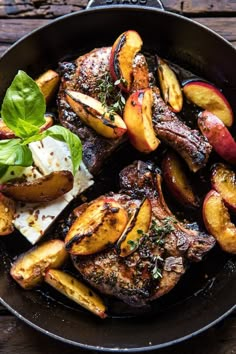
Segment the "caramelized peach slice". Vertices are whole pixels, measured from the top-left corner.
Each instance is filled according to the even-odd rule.
[[[14,230],[13,222],[15,214],[15,202],[11,199],[5,196],[1,193],[0,194],[0,236],[4,236],[9,234],[13,232]]]
[[[59,86],[60,78],[58,73],[50,69],[49,69],[41,75],[35,80],[37,84],[44,96],[47,104],[49,103],[55,94]]]
[[[119,240],[117,245],[119,250],[119,254],[121,257],[125,257],[129,255],[135,251],[138,247],[142,239],[148,231],[150,226],[152,214],[152,208],[149,199],[144,199],[140,206],[137,210],[132,216],[128,224]]]
[[[178,202],[184,206],[191,207],[199,207],[199,202],[197,197],[193,190],[190,179],[185,170],[185,167],[183,162],[177,154],[172,151],[168,151],[165,155],[162,161],[162,169],[164,182],[166,183],[168,189]]]
[[[0,190],[5,194],[15,200],[29,203],[46,202],[56,199],[63,195],[73,188],[73,174],[69,171],[54,171],[54,172],[39,178],[32,181],[15,181],[0,185]]]
[[[236,143],[233,138],[229,131],[221,120],[216,116],[208,111],[204,111],[199,114],[198,120],[198,124],[199,128],[204,136],[206,137],[213,148],[218,154],[220,156],[226,161],[233,164],[236,164]]]
[[[70,299],[91,312],[96,315],[103,319],[107,317],[106,312],[106,307],[103,301],[93,290],[83,283],[74,277],[60,270],[53,269],[49,269],[46,273],[44,280],[55,289]]]
[[[234,119],[233,112],[231,107],[226,97],[222,94],[220,90],[213,85],[203,81],[198,81],[194,80],[192,81],[187,81],[183,86],[183,92],[188,100],[194,104],[210,112],[218,117],[228,127],[232,126]]]
[[[135,92],[131,94],[126,102],[124,110],[124,120],[126,124],[128,130],[128,134],[131,144],[138,150],[145,153],[148,153],[155,150],[158,146],[160,142],[156,136],[155,133],[152,122],[152,114],[153,96],[152,91],[149,87],[148,89],[135,91]]]
[[[160,58],[161,57],[156,56],[157,68],[158,76],[160,84],[160,86],[163,98],[165,102],[166,103],[170,105],[171,109],[175,112],[179,112],[182,110],[183,104],[183,97],[181,88],[178,80],[175,73],[170,67],[167,63],[167,62]]]
[[[118,202],[111,198],[104,197],[100,197],[89,204],[85,210],[80,214],[72,225],[65,239],[66,250],[73,255],[87,255],[96,253],[106,248],[116,242],[121,235],[128,222],[128,216],[127,212]]]
[[[27,289],[31,289],[35,287],[41,283],[45,274],[46,270],[50,268],[56,268],[61,267],[68,258],[68,254],[65,250],[64,242],[61,240],[56,239],[47,241],[31,249],[25,253],[19,256],[13,264],[11,268],[10,273],[13,278],[22,288]]]
[[[211,180],[213,190],[214,189],[220,194],[227,206],[236,212],[236,175],[234,171],[224,164],[220,163],[218,163],[213,166]]]
[[[211,190],[206,196],[203,205],[203,218],[205,226],[209,233],[213,235],[216,239],[223,250],[230,253],[236,254],[236,229],[235,225],[231,222],[230,217],[228,210],[225,205],[222,198],[218,192]]]
[[[108,112],[101,102],[89,96],[76,91],[66,90],[65,93],[66,99],[72,109],[79,117],[84,123],[92,128],[99,134],[107,138],[117,138],[122,136],[126,132],[127,128],[122,118],[117,114],[112,112]]]
[[[141,50],[143,42],[139,34],[136,31],[130,30],[123,33],[117,38],[112,47],[109,66],[110,68],[110,73],[114,81],[121,80],[119,85],[122,90],[129,92],[131,88],[132,84],[133,76],[133,69],[132,67],[134,59],[137,53]]]

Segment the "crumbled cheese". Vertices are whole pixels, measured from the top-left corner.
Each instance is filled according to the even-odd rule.
[[[28,204],[18,203],[17,205],[16,212],[16,216],[14,221],[14,225],[28,241],[34,244],[44,235],[46,231],[52,224],[55,220],[68,204],[68,202],[63,196],[55,200],[47,203],[34,204],[26,203]]]
[[[83,162],[81,162],[78,172],[74,175],[74,184],[72,189],[61,197],[48,203],[39,203],[35,204],[29,203],[25,204],[21,203],[17,203],[16,213],[16,217],[14,221],[14,225],[27,239],[30,243],[35,244],[43,235],[68,204],[77,196],[90,187],[93,183],[93,177],[89,172]],[[32,152],[34,163],[36,167],[32,167],[28,174],[24,174],[28,180],[32,180],[48,174],[54,171],[65,170],[72,171],[72,163],[70,157],[70,153],[67,144],[48,137],[40,141],[30,143],[29,146]]]

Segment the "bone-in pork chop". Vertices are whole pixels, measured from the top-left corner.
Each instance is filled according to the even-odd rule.
[[[108,195],[118,200],[121,205],[129,212],[131,204],[135,203],[138,206],[144,198],[148,198],[151,202],[152,210],[151,226],[148,232],[144,234],[138,248],[132,253],[125,257],[120,256],[117,244],[109,247],[105,250],[95,254],[87,256],[73,256],[72,259],[75,266],[85,280],[102,293],[114,296],[133,306],[143,306],[149,302],[167,293],[175,286],[190,263],[200,261],[205,254],[211,250],[215,243],[215,239],[211,236],[205,233],[187,228],[183,223],[179,222],[171,212],[165,202],[161,188],[161,173],[151,164],[138,161],[120,171],[120,179],[121,191],[116,194],[112,193]]]

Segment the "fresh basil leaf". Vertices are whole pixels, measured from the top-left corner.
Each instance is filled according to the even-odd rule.
[[[32,155],[32,154],[28,146],[24,146],[20,144],[21,139],[11,139],[9,140],[0,140],[0,165],[9,166],[17,166],[15,165],[24,166],[31,166],[33,162]]]
[[[1,112],[3,121],[18,137],[25,138],[37,134],[40,128],[45,122],[44,114],[46,109],[45,99],[38,86],[34,80],[23,71],[20,69],[6,92],[2,105]]]
[[[43,131],[43,132],[32,136],[24,139],[22,139],[21,144],[22,145],[27,145],[33,142],[40,141],[46,137],[47,135],[48,137],[47,131]]]
[[[69,148],[73,167],[73,175],[77,172],[82,159],[82,144],[78,136],[73,133],[69,130],[61,126],[55,125],[45,131],[46,135],[51,137],[57,140],[67,143]]]
[[[0,177],[2,177],[6,172],[8,168],[8,166],[4,165],[0,165]]]

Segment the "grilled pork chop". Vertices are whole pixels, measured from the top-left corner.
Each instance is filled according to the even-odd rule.
[[[177,220],[171,212],[165,202],[161,188],[161,175],[159,170],[155,169],[154,164],[138,161],[120,171],[120,179],[121,191],[117,194],[111,193],[112,197],[119,201],[126,210],[130,211],[130,205],[134,203],[138,206],[145,196],[150,200],[152,208],[152,214],[151,225],[148,233],[144,234],[138,248],[132,253],[125,257],[120,257],[117,245],[111,247],[101,252],[88,256],[73,256],[72,259],[75,266],[85,280],[104,294],[112,295],[122,300],[129,305],[138,307],[146,305],[149,302],[169,292],[178,282],[182,274],[184,274],[190,262],[195,262],[200,261],[205,254],[211,250],[215,243],[215,239],[211,236],[199,231],[189,229],[182,223]]]
[[[83,145],[83,157],[84,161],[91,173],[97,173],[100,169],[104,162],[112,153],[124,140],[124,138],[116,139],[108,139],[98,135],[92,128],[86,126],[71,109],[64,97],[64,90],[69,89],[76,90],[95,98],[99,98],[99,82],[104,79],[104,75],[109,75],[109,61],[111,50],[109,47],[95,49],[80,57],[72,63],[65,62],[60,64],[61,84],[58,97],[58,101],[59,117],[61,124],[75,133],[81,138]],[[157,136],[160,140],[173,147],[186,161],[189,167],[193,171],[197,171],[205,165],[211,151],[211,147],[207,141],[198,131],[190,129],[188,126],[179,120],[175,113],[171,112],[160,96],[158,89],[154,89],[153,125]],[[139,53],[134,60],[133,69],[134,75],[143,65],[146,71],[147,64],[144,56]],[[143,85],[150,84],[149,79],[143,80],[136,80],[133,86],[133,91],[143,87]]]
[[[58,96],[58,103],[59,119],[61,124],[79,136],[83,145],[83,161],[91,173],[95,174],[100,171],[103,164],[116,148],[121,145],[123,138],[115,139],[107,139],[98,134],[91,128],[85,125],[72,110],[67,102],[66,102],[64,93],[65,89],[76,90],[93,97],[97,99],[99,92],[98,87],[98,82],[108,71],[108,59],[110,55],[110,48],[99,48],[101,49],[96,49],[80,57],[73,63],[64,62],[59,65],[59,67],[61,78],[61,85]]]

